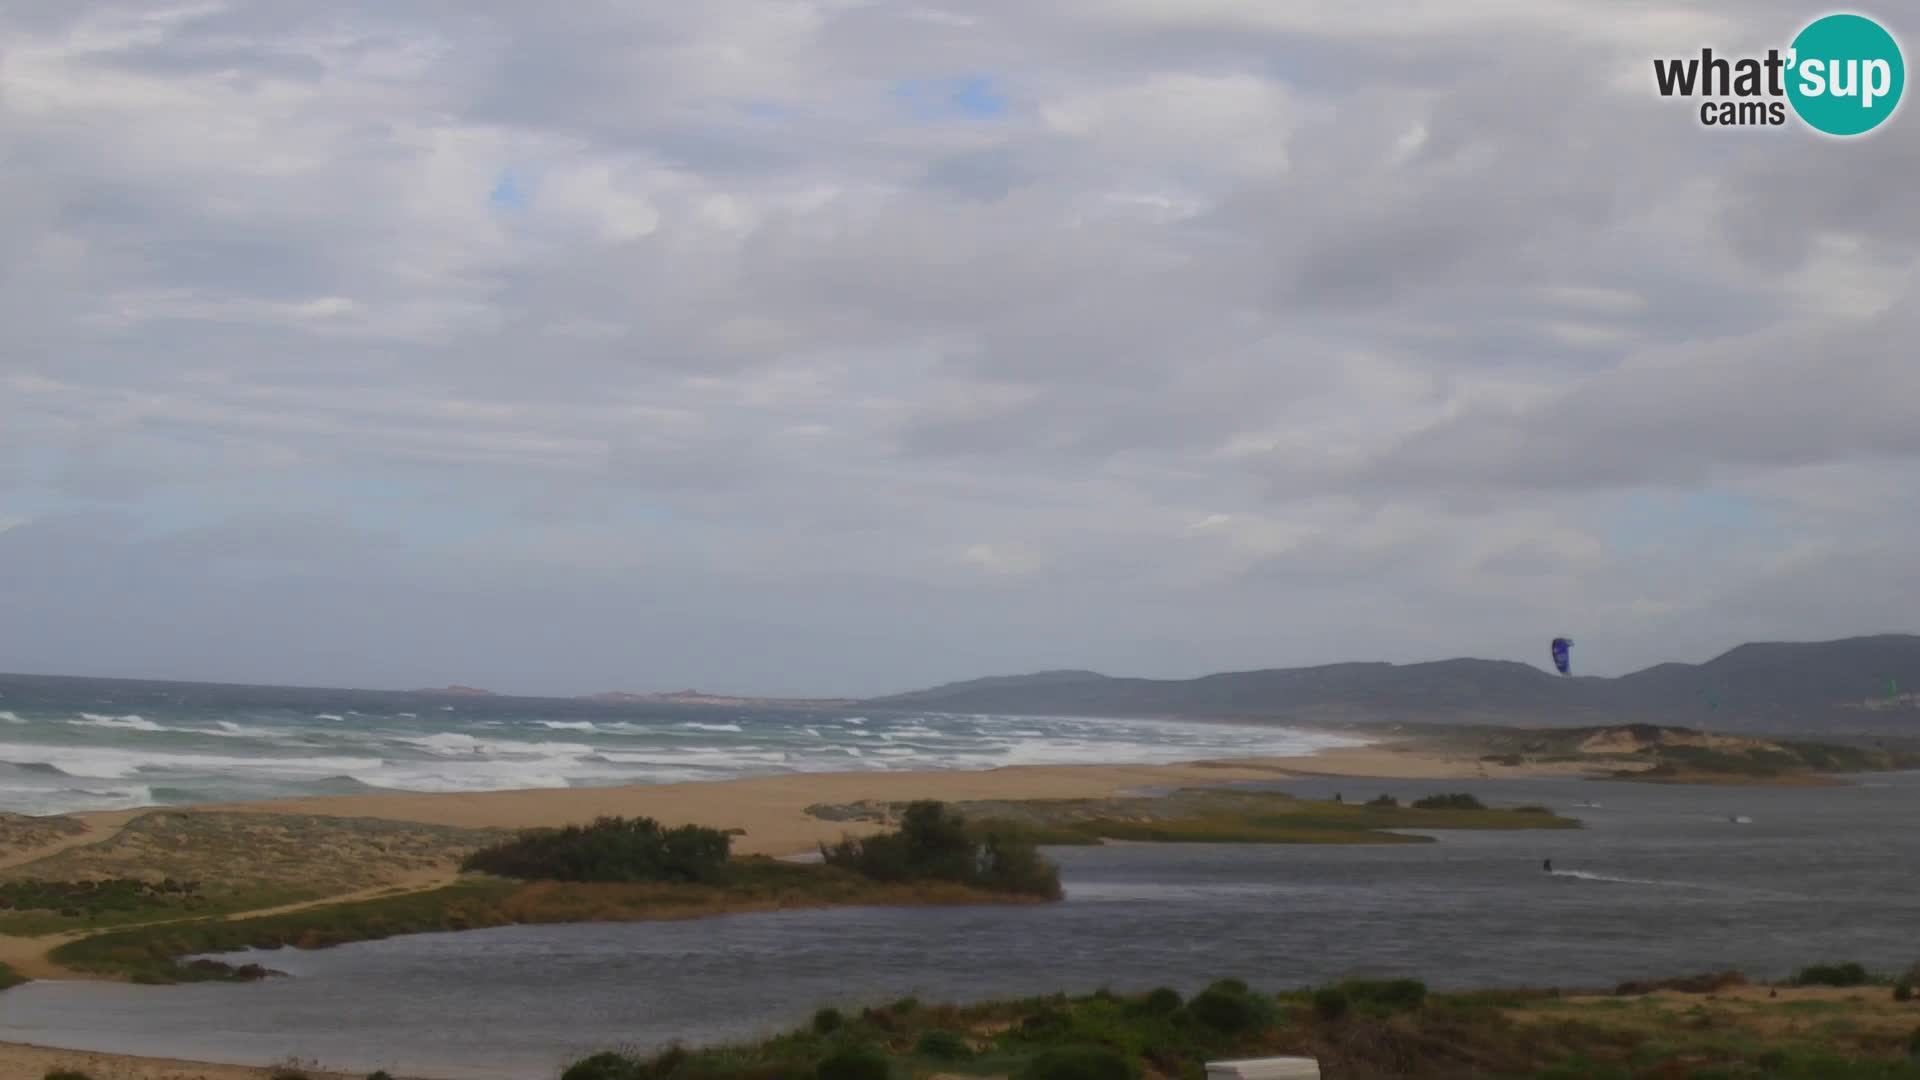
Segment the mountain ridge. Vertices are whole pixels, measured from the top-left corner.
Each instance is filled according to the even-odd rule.
[[[1897,691],[1901,683],[1920,690],[1920,634],[1879,634],[1815,642],[1756,642],[1739,645],[1701,664],[1665,662],[1619,676],[1562,676],[1522,662],[1463,657],[1406,664],[1366,661],[1217,673],[1188,679],[1144,679],[1070,670],[983,678],[864,700],[861,707],[1094,716],[1176,716],[1197,719],[1259,719],[1328,724],[1376,721],[1446,722],[1572,726],[1617,723],[1678,724],[1732,731],[1774,732],[1826,730],[1868,732],[1920,731],[1920,699]]]

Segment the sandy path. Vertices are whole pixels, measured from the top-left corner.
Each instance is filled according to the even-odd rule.
[[[268,1080],[274,1071],[270,1069],[38,1047],[26,1044],[0,1043],[0,1080],[41,1080],[51,1069],[77,1070],[93,1080]],[[337,1080],[341,1074],[306,1072],[310,1080]]]
[[[0,855],[0,869],[9,868],[54,855],[67,850],[109,840],[129,822],[153,809],[151,806],[129,810],[106,811],[70,816],[84,824],[87,830],[37,847],[21,849]]]

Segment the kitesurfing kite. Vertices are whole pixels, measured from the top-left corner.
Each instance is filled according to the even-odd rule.
[[[1570,649],[1573,643],[1570,639],[1560,637],[1552,640],[1552,655],[1555,667],[1563,675],[1569,674],[1570,666]]]

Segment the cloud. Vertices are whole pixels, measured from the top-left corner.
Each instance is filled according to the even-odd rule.
[[[1920,572],[1913,424],[1920,143],[1895,131],[1840,145],[1793,130],[1710,132],[1651,88],[1652,57],[1783,43],[1808,15],[1782,0],[1748,4],[1737,21],[1703,0],[1488,2],[1466,8],[1154,0],[942,6],[770,0],[726,8],[424,3],[74,2],[0,14],[0,521],[0,650],[36,670],[400,686],[462,682],[546,693],[696,685],[781,693],[863,693],[1004,671],[1077,666],[1156,676],[1331,660],[1488,655],[1539,661],[1544,635],[1575,634],[1593,671],[1705,656],[1737,642],[1906,628],[1885,584]]]

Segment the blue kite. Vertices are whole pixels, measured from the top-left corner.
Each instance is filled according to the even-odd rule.
[[[1570,668],[1570,650],[1573,643],[1570,639],[1559,637],[1552,640],[1552,655],[1555,667],[1563,675],[1569,674]]]

